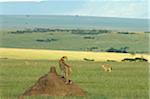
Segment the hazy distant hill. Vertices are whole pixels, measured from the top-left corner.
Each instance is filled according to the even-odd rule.
[[[93,29],[111,29],[116,30],[133,31],[148,31],[148,19],[135,19],[119,18],[115,18],[97,17],[79,16],[60,16],[42,15],[0,15],[0,18],[1,28],[19,29],[22,28],[33,28],[37,27],[46,28],[76,28]]]

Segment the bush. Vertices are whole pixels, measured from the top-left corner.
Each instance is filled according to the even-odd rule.
[[[136,57],[138,58],[126,58],[120,61],[124,61],[123,62],[125,61],[130,62],[148,62],[148,60],[144,58],[140,58]]]
[[[118,62],[115,60],[107,60],[107,62]]]
[[[148,60],[144,58],[135,58],[136,61],[143,62],[148,62]]]
[[[85,61],[94,61],[94,59],[92,59],[84,58]]]
[[[126,62],[125,61],[131,62],[136,60],[132,58],[126,58],[120,61]]]
[[[96,35],[104,33],[109,33],[111,31],[107,30],[83,30],[77,29],[79,30],[72,30],[72,34],[86,35]]]
[[[146,31],[143,33],[150,33],[150,31]]]
[[[50,32],[68,32],[73,30],[63,29],[56,29],[42,28],[33,28],[35,29],[31,29],[19,30],[12,32],[9,33],[16,34],[20,34],[27,33],[40,32],[40,33],[43,32],[41,33]]]
[[[128,53],[127,49],[129,48],[127,47],[123,47],[119,49],[111,48],[107,49],[106,52],[110,52],[123,53]]]
[[[85,39],[95,39],[95,37],[87,36],[85,37],[83,38]]]
[[[86,51],[94,51],[98,50],[98,47],[91,47],[86,49],[88,50]]]
[[[57,41],[57,39],[52,39],[54,38],[50,39],[44,39],[46,40],[42,39],[38,39],[35,41],[40,42],[48,42]]]
[[[118,34],[136,34],[133,32],[118,32]]]

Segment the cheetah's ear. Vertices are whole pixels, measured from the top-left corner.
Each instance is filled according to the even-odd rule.
[[[63,56],[64,59],[68,60],[68,57],[67,56]]]

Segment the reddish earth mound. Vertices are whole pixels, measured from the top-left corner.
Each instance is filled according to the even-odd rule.
[[[25,96],[72,96],[70,95],[75,96],[84,96],[85,94],[85,93],[80,87],[73,83],[71,84],[67,84],[66,86],[65,81],[65,79],[63,78],[61,78],[61,76],[57,74],[55,67],[51,67],[50,72],[47,74],[39,78],[39,79],[29,90],[25,91],[26,92],[22,95]]]

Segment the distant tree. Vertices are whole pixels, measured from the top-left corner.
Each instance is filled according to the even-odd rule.
[[[107,49],[106,52],[111,52],[124,53],[128,53],[128,51],[126,51],[130,48],[128,47],[123,47],[119,49],[117,49],[110,47],[112,48]]]

